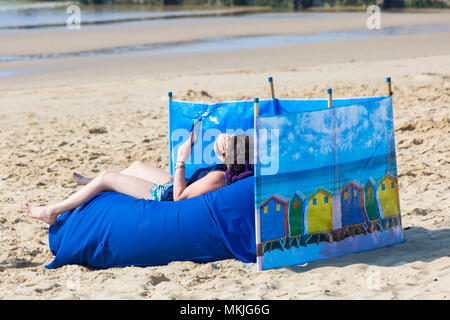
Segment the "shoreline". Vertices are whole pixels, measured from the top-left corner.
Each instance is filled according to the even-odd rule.
[[[198,40],[206,38],[266,35],[301,35],[325,32],[343,32],[356,29],[362,29],[366,28],[367,13],[287,13],[283,14],[267,13],[247,16],[237,16],[158,20],[142,22],[83,27],[79,30],[55,29],[46,29],[23,32],[0,33],[0,41],[2,45],[1,56],[11,56],[56,53],[76,52],[125,46],[170,42]],[[408,14],[388,13],[382,14],[382,28],[435,24],[448,24],[450,20],[450,11],[445,13],[427,14]],[[322,23],[322,19],[328,20],[327,24]]]
[[[111,19],[92,21],[82,21],[83,25],[93,26],[110,25],[132,22],[140,22],[160,20],[195,18],[221,17],[247,15],[263,14],[290,13],[355,13],[367,13],[367,8],[363,6],[361,7],[313,7],[301,10],[279,9],[267,7],[241,7],[237,6],[233,7],[215,7],[213,6],[209,9],[201,8],[198,13],[190,13],[186,12],[178,15],[173,14],[169,14],[152,17],[136,17]],[[448,8],[399,8],[381,9],[385,13],[401,13],[405,14],[412,13],[428,14],[439,13],[450,13],[450,7]],[[0,27],[0,32],[18,32],[23,30],[46,29],[60,27],[65,27],[67,23],[47,23],[49,24],[9,26],[4,26]],[[184,9],[179,9],[180,12],[187,11]],[[169,10],[162,10],[159,12],[163,13]],[[201,13],[201,11],[211,11],[206,13]],[[157,10],[151,10],[147,12],[154,12]]]
[[[223,48],[230,47],[225,51],[255,48],[277,47],[287,42],[289,46],[306,44],[311,43],[321,43],[326,42],[381,37],[394,37],[400,35],[410,35],[428,33],[438,33],[450,31],[450,24],[445,24],[423,25],[403,27],[390,27],[374,31],[369,31],[364,29],[341,32],[330,32],[306,34],[297,36],[292,34],[287,40],[285,35],[264,35],[248,36],[244,35],[196,39],[185,41],[168,42],[123,46],[85,51],[58,53],[52,54],[52,53],[16,56],[0,57],[0,63],[22,61],[29,61],[47,59],[55,59],[72,57],[101,56],[107,55],[140,54],[144,54],[148,55],[172,53],[182,54],[188,52],[207,52],[224,50]],[[205,49],[209,45],[211,49]],[[270,43],[270,45],[262,43]]]
[[[187,53],[183,55],[183,62],[178,61],[178,55],[174,54],[146,56],[138,54],[131,59],[127,55],[68,58],[31,61],[23,61],[3,63],[3,72],[17,72],[16,76],[0,79],[0,92],[9,90],[67,85],[85,85],[108,81],[114,82],[123,79],[130,81],[152,78],[159,79],[172,79],[178,87],[179,80],[184,79],[184,89],[198,87],[190,85],[189,76],[202,78],[209,74],[213,79],[219,75],[238,74],[242,72],[249,78],[260,73],[263,80],[271,70],[273,75],[286,74],[290,71],[302,85],[308,85],[302,78],[309,79],[309,84],[320,84],[325,80],[312,70],[328,70],[325,82],[332,83],[336,81],[337,76],[346,77],[335,65],[341,63],[368,71],[365,77],[361,74],[358,78],[362,80],[374,79],[373,75],[378,74],[377,64],[388,65],[395,70],[397,65],[403,60],[413,63],[417,61],[427,61],[427,57],[439,60],[442,65],[447,65],[450,43],[442,41],[450,32],[432,35],[413,35],[323,43],[314,43],[296,46],[266,48],[208,53]],[[243,85],[242,80],[238,78],[235,85],[226,84],[224,94]],[[394,77],[396,73],[385,68],[384,74],[379,77],[383,79],[390,74]],[[403,76],[411,70],[404,69],[395,81],[402,81]],[[439,67],[430,64],[429,72],[439,72]],[[175,91],[170,86],[161,92]],[[417,66],[411,65],[412,70],[420,70]],[[156,81],[156,85],[161,85],[166,81]],[[385,50],[390,50],[390,56],[386,57]],[[201,81],[208,91],[209,84]],[[158,99],[162,94],[154,94]],[[283,48],[281,56],[279,49]]]
[[[139,22],[161,20],[195,18],[218,17],[234,16],[254,14],[269,12],[269,10],[264,7],[242,7],[244,8],[236,7],[226,9],[218,8],[214,10],[210,10],[203,8],[197,13],[184,12],[187,10],[178,10],[183,14],[169,14],[152,17],[136,17],[90,21],[82,21],[83,25],[93,26],[100,25],[110,25],[131,22]],[[9,26],[0,27],[0,31],[16,31],[38,29],[45,29],[49,28],[62,27],[66,26],[66,23],[51,23],[47,24],[33,25]],[[168,10],[162,10],[161,14]],[[152,10],[148,12],[156,12]]]

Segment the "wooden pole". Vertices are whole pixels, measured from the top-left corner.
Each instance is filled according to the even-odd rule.
[[[273,79],[272,77],[268,77],[268,81],[270,86],[271,99],[275,99],[274,87],[273,83]]]
[[[332,89],[330,88],[327,89],[328,99],[328,108],[331,108],[332,106]]]
[[[173,160],[174,156],[175,155],[171,154],[170,146],[171,148],[171,136],[170,125],[171,121],[170,120],[171,114],[172,96],[172,92],[168,92],[168,121],[168,127],[169,143],[168,150],[170,165],[169,163],[170,168],[169,169],[170,173],[173,175],[175,170],[174,167]]]
[[[255,202],[255,229],[256,245],[257,271],[262,271],[263,259],[263,253],[261,239],[260,211],[258,207]],[[254,101],[254,160],[255,173],[257,169],[258,153],[258,139],[257,122],[257,118],[259,115],[259,98],[255,98]],[[254,175],[255,181],[256,183],[256,175]]]
[[[387,87],[387,95],[391,95],[393,94],[391,84],[391,77],[387,77],[386,79]]]

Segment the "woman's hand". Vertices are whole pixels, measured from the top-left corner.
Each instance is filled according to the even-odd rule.
[[[181,167],[176,166],[177,170],[175,171],[174,180],[173,193],[174,201],[181,200],[181,195],[186,188],[186,184],[185,173],[184,169],[184,164],[191,154],[192,150],[192,140],[193,136],[191,132],[191,134],[187,141],[178,148],[177,163],[183,163]]]
[[[177,162],[181,162],[185,163],[188,158],[190,157],[192,150],[192,145],[193,133],[191,133],[190,137],[187,139],[185,143],[178,148],[177,161]]]

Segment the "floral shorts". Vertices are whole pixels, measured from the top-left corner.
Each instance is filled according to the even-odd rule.
[[[165,192],[166,190],[172,186],[173,186],[173,182],[169,182],[169,183],[163,185],[157,184],[152,184],[149,191],[150,195],[150,200],[162,201],[161,200],[162,196]]]

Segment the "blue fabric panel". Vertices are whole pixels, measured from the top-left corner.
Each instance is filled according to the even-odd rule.
[[[56,256],[46,268],[57,268],[67,264],[76,264],[99,268],[122,266],[148,266],[166,264],[172,261],[186,261],[205,262],[224,259],[235,258],[247,262],[255,262],[254,203],[254,181],[251,176],[222,189],[193,198],[177,202],[160,202],[135,198],[115,192],[103,192],[93,197],[77,208],[66,212],[59,216],[56,223],[49,228],[49,243],[51,252]]]
[[[328,99],[319,99],[315,100],[313,99],[311,100],[278,100],[277,114],[295,113],[302,112],[309,112],[323,110],[328,109]],[[364,104],[369,102],[378,101],[387,97],[373,97],[351,98],[341,98],[333,99],[332,102],[333,107],[339,107],[352,105],[359,104]]]
[[[169,102],[169,170],[172,175],[175,171],[176,157],[178,148],[189,136],[192,125],[196,120],[203,119],[202,124],[202,139],[194,146],[192,155],[187,164],[185,170],[186,178],[189,178],[197,169],[213,165],[220,162],[214,152],[213,145],[216,137],[221,133],[246,133],[253,136],[253,131],[248,129],[253,129],[254,125],[254,100],[246,101],[224,102],[212,104],[199,103],[182,101],[175,101],[173,100]],[[307,112],[328,109],[328,100],[323,99],[311,100],[285,100],[275,99],[273,100],[259,100],[259,116],[264,117],[290,113]],[[335,107],[365,103],[372,101],[377,101],[385,97],[362,97],[364,98],[333,99],[333,106]]]
[[[187,179],[198,169],[221,163],[215,154],[213,146],[216,137],[222,133],[246,133],[253,137],[254,117],[254,101],[224,102],[209,105],[207,104],[178,101],[170,101],[169,106],[169,169],[171,174],[174,174],[178,147],[184,143],[189,136],[192,125],[196,120],[202,119],[201,138],[194,147],[191,157],[186,163],[185,174]],[[259,104],[259,115],[272,115],[276,114],[277,103],[273,100],[262,100]]]
[[[258,265],[263,269],[299,264],[319,259],[326,259],[391,245],[403,241],[398,191],[391,188],[382,194],[375,192],[375,197],[370,204],[371,209],[380,212],[383,205],[394,213],[386,218],[373,222],[368,220],[366,211],[364,187],[369,182],[383,190],[384,180],[389,177],[385,190],[398,180],[397,171],[391,96],[365,98],[335,99],[332,107],[328,108],[327,100],[277,100],[276,115],[256,118],[258,160],[255,166],[255,205],[258,210],[262,253]],[[274,234],[274,230],[288,230],[292,211],[287,212],[288,219],[281,219],[280,215],[271,216],[273,209],[269,206],[266,214],[263,205],[277,193],[291,200],[299,190],[305,197],[304,232],[300,237],[278,236],[281,232]]]

